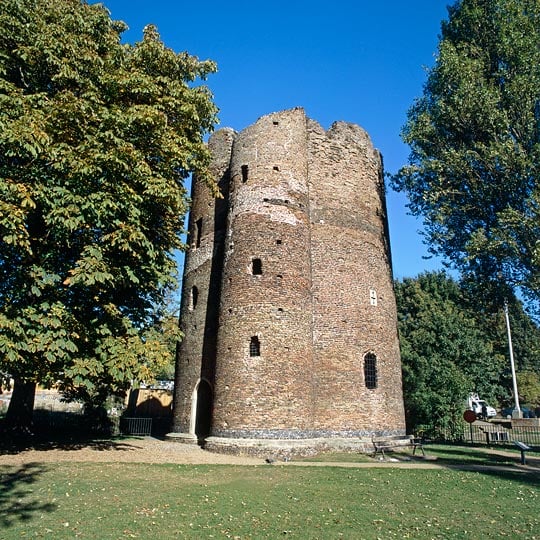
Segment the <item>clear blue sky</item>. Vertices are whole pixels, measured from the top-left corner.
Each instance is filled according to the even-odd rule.
[[[401,141],[399,134],[413,100],[421,95],[426,76],[425,68],[433,65],[437,49],[441,21],[447,17],[447,6],[454,0],[383,0],[368,2],[360,0],[337,0],[333,2],[314,0],[235,1],[209,0],[202,2],[195,0],[104,0],[113,18],[122,20],[130,26],[123,39],[131,43],[141,39],[143,26],[150,23],[156,25],[166,45],[177,51],[186,51],[203,59],[217,61],[219,72],[207,80],[220,110],[220,125],[240,130],[268,113],[298,106],[304,107],[309,116],[327,128],[337,119],[359,124],[369,133],[375,145],[383,154],[386,170],[392,173],[407,162],[408,149]],[[414,276],[423,271],[441,267],[440,261],[423,259],[427,252],[420,233],[422,222],[407,215],[406,198],[389,190],[387,199],[394,273],[397,278]]]

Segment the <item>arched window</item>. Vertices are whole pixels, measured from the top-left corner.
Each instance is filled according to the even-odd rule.
[[[257,336],[252,336],[250,341],[250,345],[249,349],[250,357],[255,357],[260,356],[260,342]]]
[[[376,356],[372,353],[367,353],[364,358],[364,372],[365,386],[369,389],[373,389],[377,388],[378,383],[377,364],[377,360]]]

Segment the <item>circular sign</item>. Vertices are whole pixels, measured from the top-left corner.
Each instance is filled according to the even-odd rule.
[[[472,410],[466,410],[463,415],[464,420],[469,423],[471,424],[476,421],[477,417],[476,418],[476,413]]]

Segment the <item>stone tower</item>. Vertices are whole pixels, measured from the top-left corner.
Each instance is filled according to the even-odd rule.
[[[194,181],[189,229],[190,247],[186,256],[180,325],[185,337],[178,350],[173,432],[168,437],[184,440],[205,439],[208,446],[223,451],[267,451],[268,447],[297,453],[325,446],[354,447],[373,435],[405,435],[400,360],[381,159],[365,131],[355,125],[337,122],[326,132],[299,108],[265,116],[239,134],[227,128],[211,136],[212,170],[224,197],[216,200],[202,182]]]

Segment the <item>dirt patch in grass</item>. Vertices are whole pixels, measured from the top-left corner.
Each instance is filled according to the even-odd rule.
[[[69,462],[101,462],[144,463],[204,464],[232,464],[247,465],[260,464],[265,461],[259,458],[210,453],[197,446],[165,441],[149,437],[141,438],[111,439],[69,442],[61,442],[41,443],[21,449],[13,448],[1,451],[0,458],[0,465],[22,465],[32,463]]]

